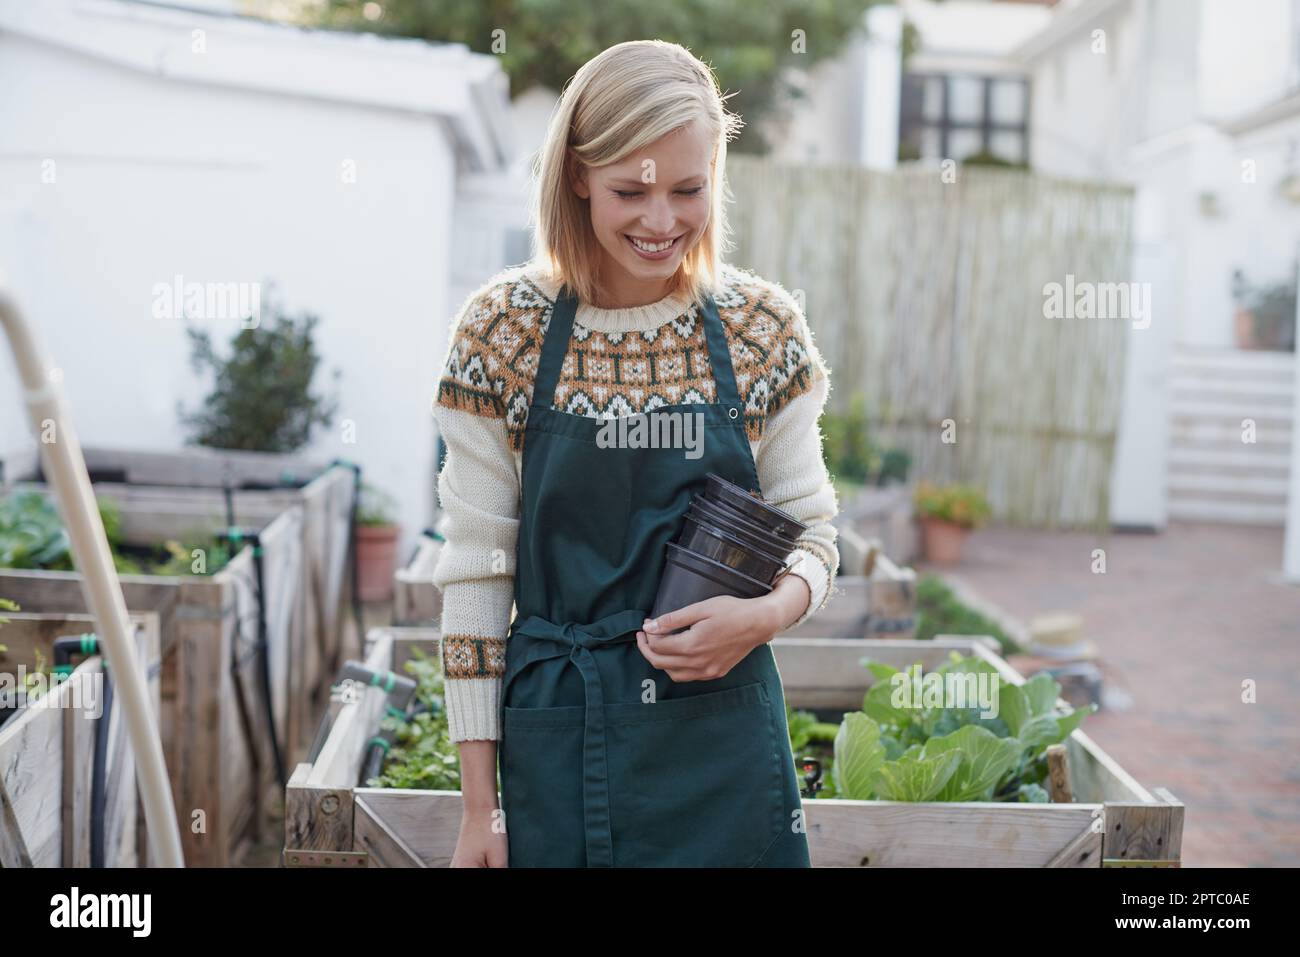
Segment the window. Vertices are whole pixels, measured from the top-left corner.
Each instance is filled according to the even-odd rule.
[[[900,115],[899,159],[964,159],[977,154],[990,155],[1013,164],[1028,164],[1029,81],[1023,77],[985,76],[970,74],[906,74],[903,79]]]

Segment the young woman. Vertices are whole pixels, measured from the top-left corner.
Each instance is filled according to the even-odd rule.
[[[839,563],[832,520],[838,504],[823,463],[818,422],[829,388],[828,373],[794,298],[776,284],[722,262],[726,144],[741,122],[725,108],[712,72],[684,48],[658,40],[615,45],[584,65],[563,92],[538,161],[537,254],[528,264],[505,271],[469,298],[457,319],[434,409],[448,453],[438,480],[445,542],[434,576],[443,593],[442,645],[449,730],[460,751],[464,806],[453,866],[810,866],[779,674],[769,642],[775,634],[808,619],[827,602]],[[759,494],[809,525],[773,591],[759,598],[715,597],[648,621],[670,543],[710,471]],[[704,427],[697,449],[613,446],[598,435],[610,418],[688,412]]]

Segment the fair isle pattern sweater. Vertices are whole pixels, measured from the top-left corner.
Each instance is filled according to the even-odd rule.
[[[445,695],[451,741],[498,740],[506,638],[511,623],[525,428],[543,339],[561,285],[532,263],[503,271],[466,299],[454,325],[432,409],[448,452],[438,479],[443,544],[433,576],[444,598],[441,637]],[[829,391],[829,374],[795,299],[779,285],[725,264],[714,292],[745,414],[745,425],[764,498],[810,525],[794,550],[792,572],[807,581],[812,598],[796,625],[808,620],[831,596],[839,561],[833,518],[839,505],[823,462],[818,422]],[[552,405],[561,412],[598,418],[623,417],[678,403],[713,403],[716,394],[700,310],[671,295],[653,304],[622,309],[602,309],[580,302]]]

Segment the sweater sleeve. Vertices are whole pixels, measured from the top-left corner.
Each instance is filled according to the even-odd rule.
[[[505,643],[511,619],[520,501],[519,481],[509,440],[503,397],[508,377],[481,325],[474,322],[476,305],[471,301],[458,319],[434,403],[434,415],[447,449],[444,464],[438,476],[439,503],[444,513],[438,526],[445,541],[434,570],[434,582],[443,594],[441,640],[445,703],[452,742],[500,739],[500,693],[505,661]]]
[[[775,300],[782,304],[786,327],[784,343],[769,374],[768,414],[756,453],[756,468],[765,499],[787,511],[809,526],[801,535],[792,554],[792,572],[809,584],[811,602],[790,628],[803,624],[825,605],[833,591],[839,564],[836,530],[832,521],[838,511],[837,495],[824,462],[819,422],[830,389],[829,374],[794,298],[782,294]]]

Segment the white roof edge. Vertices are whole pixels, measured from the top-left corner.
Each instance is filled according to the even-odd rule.
[[[1120,5],[1127,4],[1132,0],[1085,0],[1072,7],[1055,11],[1051,19],[1044,28],[1010,51],[1008,55],[1023,62],[1027,62],[1037,58],[1071,37],[1080,30],[1093,25],[1098,18]]]
[[[9,33],[156,76],[196,83],[262,91],[428,115],[445,119],[457,138],[458,151],[471,169],[496,169],[508,164],[513,153],[507,79],[496,56],[471,52],[466,46],[283,25],[248,17],[127,0],[0,0],[0,34]],[[205,51],[197,54],[193,49],[195,30],[203,30]]]

